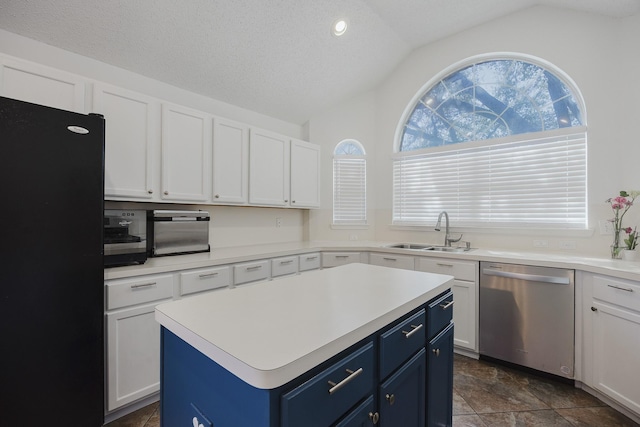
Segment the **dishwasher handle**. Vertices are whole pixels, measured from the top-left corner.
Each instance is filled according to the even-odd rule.
[[[496,270],[488,268],[484,268],[483,273],[484,275],[518,279],[527,281],[531,281],[563,285],[570,285],[570,278],[564,277],[551,276],[531,274],[504,271]]]

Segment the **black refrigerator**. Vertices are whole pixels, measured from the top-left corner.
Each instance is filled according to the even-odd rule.
[[[85,115],[0,97],[0,322],[0,426],[40,426],[93,427],[102,426],[104,418],[103,235],[104,159],[104,119],[99,115]]]

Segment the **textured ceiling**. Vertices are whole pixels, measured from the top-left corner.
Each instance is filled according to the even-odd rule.
[[[303,124],[315,113],[359,93],[375,87],[411,50],[435,40],[506,14],[538,4],[545,4],[619,17],[631,15],[640,11],[640,0],[191,0],[179,2],[172,0],[0,0],[0,28],[21,35],[129,70],[229,103],[294,123]],[[341,38],[330,36],[330,26],[337,17],[347,17],[350,25],[348,32]]]

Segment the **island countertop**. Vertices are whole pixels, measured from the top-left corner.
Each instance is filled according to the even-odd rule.
[[[250,385],[262,389],[271,389],[283,385],[413,310],[449,288],[452,276],[389,268],[363,264],[350,264],[344,266],[287,277],[256,285],[245,285],[157,305],[155,315],[158,322],[193,347]]]

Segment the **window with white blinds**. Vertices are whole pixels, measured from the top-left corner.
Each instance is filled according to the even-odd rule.
[[[393,160],[393,223],[401,225],[434,225],[440,211],[446,210],[455,226],[482,227],[525,227],[585,229],[587,225],[586,127],[568,129],[473,142],[396,153]]]
[[[366,209],[366,161],[364,149],[356,140],[344,140],[336,146],[334,151],[333,170],[333,225],[363,225],[367,224]]]

